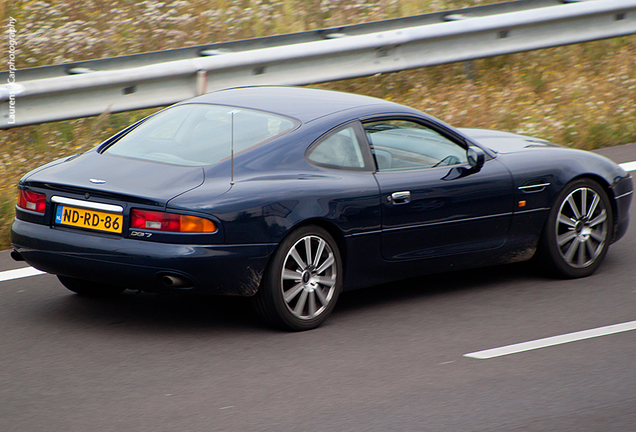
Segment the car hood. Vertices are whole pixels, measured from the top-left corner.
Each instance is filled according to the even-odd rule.
[[[513,153],[528,150],[534,148],[559,147],[547,141],[541,139],[518,134],[493,130],[465,128],[460,128],[459,130],[474,141],[498,153]]]
[[[73,193],[89,193],[96,196],[109,196],[115,199],[127,200],[131,198],[138,198],[144,201],[148,200],[160,205],[165,205],[170,199],[199,186],[204,182],[205,177],[203,168],[199,167],[179,166],[127,158],[90,151],[35,170],[25,176],[21,182],[28,185],[35,185],[49,189]]]

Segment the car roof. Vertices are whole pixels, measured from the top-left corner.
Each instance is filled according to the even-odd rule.
[[[399,105],[378,98],[334,91],[300,87],[254,86],[226,89],[209,93],[183,102],[184,103],[205,103],[225,105],[266,111],[295,118],[305,123],[335,112],[372,105],[383,106],[394,109]]]

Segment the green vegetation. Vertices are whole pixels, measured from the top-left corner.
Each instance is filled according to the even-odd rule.
[[[318,87],[361,93],[411,105],[456,126],[492,128],[535,135],[563,145],[586,149],[636,142],[636,36],[484,59],[467,64],[452,64],[323,84]],[[0,15],[17,19],[18,43],[17,67],[21,68],[175,48],[357,23],[497,2],[485,0],[183,0],[179,1],[85,0],[30,1],[16,0],[7,4],[0,1]],[[156,110],[143,110],[12,129],[0,133],[0,248],[9,247],[8,233],[16,197],[15,185],[22,174],[48,161],[88,149],[125,126]]]

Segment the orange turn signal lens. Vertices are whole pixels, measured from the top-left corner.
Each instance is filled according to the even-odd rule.
[[[213,222],[209,220],[204,218],[186,215],[180,215],[180,232],[212,233],[216,231],[216,226]]]

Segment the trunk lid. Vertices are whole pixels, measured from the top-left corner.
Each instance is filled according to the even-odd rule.
[[[203,167],[181,166],[147,161],[97,153],[93,150],[28,174],[21,182],[26,185],[39,187],[61,193],[75,195],[89,195],[117,200],[163,206],[171,199],[203,184],[205,177]]]

